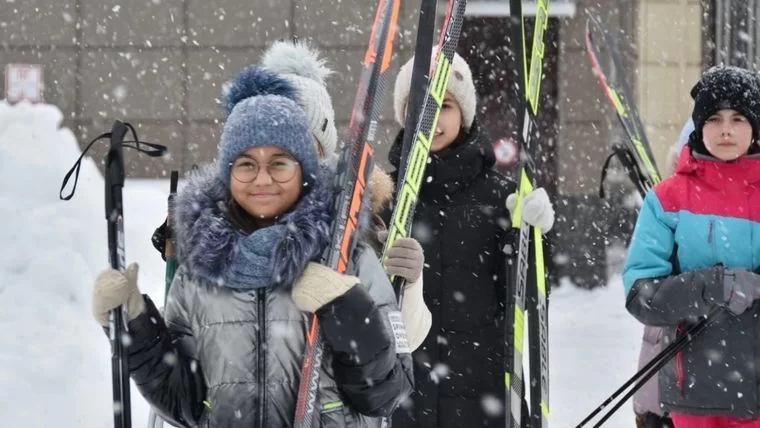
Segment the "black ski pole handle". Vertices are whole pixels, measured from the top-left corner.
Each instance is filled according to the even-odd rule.
[[[109,133],[104,133],[89,142],[63,180],[59,196],[63,200],[69,200],[73,197],[77,184],[82,160],[91,147],[102,139],[109,138],[110,142],[105,161],[105,216],[107,221],[108,233],[109,263],[111,268],[121,271],[125,270],[125,256],[122,191],[125,181],[125,171],[123,149],[130,148],[153,157],[164,156],[168,151],[164,145],[148,143],[140,140],[134,127],[130,124],[116,120]],[[131,414],[130,389],[128,365],[127,318],[124,305],[110,312],[109,323],[109,338],[111,345],[113,405],[114,417],[114,427],[119,428],[131,428]],[[63,193],[72,175],[75,179],[70,194],[64,195]],[[135,141],[124,141],[128,131],[132,132]],[[150,148],[144,150],[142,144]]]
[[[122,189],[124,185],[125,177],[123,154],[123,142],[128,128],[123,122],[116,120],[113,125],[110,138],[110,145],[105,164],[105,178],[106,208],[105,212],[108,228],[109,259],[112,268],[121,271],[125,270],[125,256]],[[114,405],[114,428],[131,428],[131,411],[127,345],[124,340],[127,333],[125,310],[125,306],[120,306],[111,311],[109,323],[109,335],[112,351],[112,386]]]

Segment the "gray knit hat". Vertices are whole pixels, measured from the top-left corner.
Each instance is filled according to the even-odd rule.
[[[459,105],[462,112],[462,124],[465,129],[469,130],[474,120],[476,107],[476,92],[469,66],[466,62],[459,54],[455,54],[453,61],[451,76],[449,80],[447,89],[452,95]],[[410,91],[411,83],[411,79],[414,57],[401,67],[397,76],[394,89],[394,106],[395,118],[400,126],[404,126],[405,118],[405,108]],[[431,60],[431,64],[434,64],[435,58],[435,51]]]
[[[337,132],[335,124],[335,114],[332,101],[326,87],[326,79],[333,72],[326,67],[324,58],[320,58],[319,51],[300,41],[279,41],[271,45],[264,54],[261,65],[265,68],[279,74],[291,83],[296,90],[299,103],[306,113],[312,133],[319,141],[327,157],[334,155],[338,144]]]
[[[221,181],[229,186],[231,174],[231,165],[237,157],[254,147],[267,146],[277,146],[287,151],[300,163],[303,173],[303,178],[306,185],[313,184],[316,179],[318,167],[317,152],[310,133],[307,119],[302,108],[295,102],[296,90],[282,77],[265,69],[257,67],[246,67],[239,72],[232,81],[225,85],[223,92],[227,116],[224,124],[218,155],[218,171]]]

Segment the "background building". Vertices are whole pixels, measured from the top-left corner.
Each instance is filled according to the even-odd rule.
[[[221,84],[243,66],[257,62],[268,41],[295,37],[309,40],[321,48],[336,72],[330,82],[341,134],[347,123],[376,4],[375,0],[220,0],[212,2],[197,0],[30,0],[0,3],[0,73],[8,63],[41,64],[44,69],[44,100],[60,107],[82,145],[109,128],[115,118],[136,124],[141,138],[169,146],[172,155],[160,161],[126,152],[130,177],[166,178],[172,169],[187,171],[192,165],[213,159],[223,118],[219,102]],[[754,68],[758,44],[754,0],[553,0],[551,4],[540,115],[541,143],[539,180],[556,201],[559,220],[551,239],[555,275],[568,275],[581,286],[605,284],[608,242],[627,239],[635,214],[635,205],[629,202],[632,189],[623,178],[613,176],[608,185],[611,197],[603,202],[598,196],[601,167],[613,144],[625,137],[588,64],[583,39],[587,16],[599,15],[617,42],[624,59],[624,76],[632,87],[660,168],[664,168],[665,156],[692,108],[688,92],[702,70],[720,59]],[[506,0],[470,0],[459,51],[471,64],[479,91],[481,115],[494,140],[507,138],[515,132],[509,10]],[[393,73],[412,55],[419,2],[404,1]],[[386,99],[377,152],[380,165],[386,168],[385,154],[396,131],[389,92]],[[526,13],[535,10],[535,2],[525,2]],[[500,170],[513,175],[515,167],[503,166]],[[94,156],[105,154],[102,147]]]

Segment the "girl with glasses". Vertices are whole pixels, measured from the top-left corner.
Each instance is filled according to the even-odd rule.
[[[391,285],[377,257],[361,243],[352,256],[356,276],[342,274],[318,263],[331,238],[333,189],[332,171],[320,165],[305,114],[295,101],[294,88],[274,73],[250,66],[239,73],[225,95],[228,113],[220,143],[217,163],[191,176],[175,198],[175,229],[180,266],[170,289],[163,317],[137,285],[137,264],[132,264],[125,272],[106,269],[95,281],[93,301],[95,319],[107,328],[109,310],[127,304],[130,340],[129,372],[144,397],[165,420],[180,427],[292,427],[310,318],[318,316],[326,346],[321,368],[317,408],[317,427],[379,427],[381,417],[389,416],[412,389],[411,358],[403,329],[389,321],[400,318]]]

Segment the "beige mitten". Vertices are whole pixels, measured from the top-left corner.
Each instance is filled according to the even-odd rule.
[[[330,268],[317,263],[310,262],[300,277],[294,284],[291,296],[296,305],[301,311],[313,313],[325,305],[344,294],[354,286],[360,282],[357,277],[348,275],[341,274]]]
[[[96,320],[100,325],[107,327],[109,323],[109,315],[112,310],[122,305],[127,304],[128,316],[128,321],[135,319],[145,310],[145,303],[137,285],[137,280],[139,268],[138,263],[131,263],[123,273],[113,269],[108,269],[102,272],[96,279],[93,294],[93,313]]]
[[[403,303],[401,309],[403,321],[406,326],[410,349],[414,351],[423,343],[429,332],[432,325],[432,315],[429,309],[424,302],[423,291],[423,281],[421,276],[416,282],[407,282],[405,286]]]

